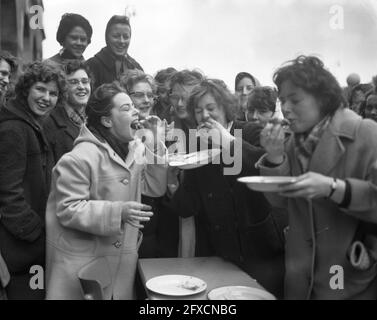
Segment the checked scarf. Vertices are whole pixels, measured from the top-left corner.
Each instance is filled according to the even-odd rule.
[[[331,120],[331,116],[328,116],[323,119],[316,125],[312,129],[309,134],[303,133],[299,133],[295,134],[295,148],[298,160],[301,167],[303,173],[307,172],[309,167],[309,163],[312,156],[314,152],[323,133],[328,126]]]

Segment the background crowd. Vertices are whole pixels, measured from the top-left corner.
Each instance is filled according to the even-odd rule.
[[[6,52],[0,52],[0,291],[3,299],[84,299],[83,280],[95,278],[99,284],[100,297],[106,299],[138,299],[135,288],[137,258],[219,256],[236,264],[275,296],[282,299],[377,299],[377,77],[362,85],[356,73],[347,78],[348,87],[342,88],[318,58],[301,56],[280,67],[274,74],[275,88],[263,85],[250,72],[241,72],[235,76],[234,93],[219,79],[209,79],[199,70],[177,70],[170,65],[153,76],[146,73],[137,61],[127,54],[133,32],[127,16],[113,16],[108,22],[105,32],[106,46],[86,62],[82,55],[91,42],[93,31],[89,21],[79,14],[64,14],[55,36],[62,49],[46,61],[35,61],[19,69],[17,59]],[[167,147],[176,144],[179,150],[189,150],[189,129],[202,129],[194,144],[207,140],[206,131],[215,130],[219,139],[212,139],[206,148],[221,149],[221,161],[191,170],[180,170],[154,160],[166,157]],[[251,190],[237,181],[240,176],[298,176],[297,182],[282,187],[279,193],[262,193]],[[345,290],[335,292],[329,285],[332,265],[342,265],[345,270]],[[30,267],[41,265],[47,273],[45,289],[33,290],[30,286]],[[242,165],[239,174],[224,175],[226,153],[240,156]],[[140,119],[156,120],[145,125],[155,134],[152,140],[134,130],[133,124]],[[185,137],[167,138],[166,128],[183,130]],[[289,128],[274,120],[285,117],[289,122]],[[234,133],[241,129],[241,138]]]

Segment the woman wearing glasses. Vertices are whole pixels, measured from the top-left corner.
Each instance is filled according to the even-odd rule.
[[[155,102],[155,96],[156,88],[155,83],[153,77],[150,76],[139,70],[128,70],[121,78],[120,83],[126,90],[130,96],[135,106],[139,111],[139,117],[144,118],[148,117],[150,115]]]
[[[128,54],[128,50],[131,39],[131,27],[129,19],[125,16],[114,15],[108,22],[105,33],[106,43],[106,47],[105,47],[93,57],[87,61],[89,67],[95,81],[93,84],[93,90],[103,84],[112,82],[115,80],[120,80],[121,75],[128,70],[138,69],[139,70],[143,70],[139,63],[138,63]]]
[[[54,155],[54,160],[56,164],[63,154],[71,151],[73,147],[73,143],[79,134],[80,130],[86,119],[85,109],[91,94],[91,79],[89,75],[88,68],[82,63],[78,61],[67,63],[64,67],[66,75],[68,92],[67,96],[67,100],[65,104],[55,109],[50,115],[44,124],[45,130]]]

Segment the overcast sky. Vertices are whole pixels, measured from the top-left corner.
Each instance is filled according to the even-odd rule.
[[[44,18],[45,30],[47,38],[44,42],[44,57],[47,58],[55,54],[61,48],[55,39],[57,28],[62,14],[66,12],[79,13],[86,17],[93,26],[94,33],[91,44],[84,54],[87,60],[105,45],[104,34],[106,23],[113,14],[132,13],[131,23],[133,31],[132,40],[129,52],[143,67],[146,72],[153,75],[160,69],[172,66],[178,69],[187,68],[199,68],[207,75],[225,80],[233,91],[235,75],[241,71],[246,71],[256,76],[263,84],[270,85],[273,71],[284,62],[293,58],[299,54],[315,54],[320,56],[343,85],[348,73],[355,72],[360,74],[363,82],[369,82],[372,76],[377,74],[377,0],[371,0],[135,0],[44,0],[45,12]],[[344,28],[334,30],[334,25],[341,28],[340,8],[344,11]]]

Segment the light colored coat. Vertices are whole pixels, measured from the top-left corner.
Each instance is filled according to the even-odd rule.
[[[363,237],[368,233],[360,229],[362,220],[366,223],[364,227],[374,228],[377,237],[377,124],[369,120],[363,120],[350,109],[343,109],[337,111],[328,127],[323,134],[310,162],[309,171],[318,173],[331,177],[348,180],[352,190],[352,201],[347,209],[342,209],[331,200],[322,198],[311,201],[300,198],[284,199],[274,192],[265,194],[271,203],[276,206],[287,207],[289,212],[289,230],[287,234],[286,256],[285,299],[377,299],[377,261],[369,269],[364,271],[354,268],[349,261],[347,253],[356,236]],[[297,158],[293,136],[286,145],[285,161],[279,167],[269,168],[263,165],[263,157],[260,162],[261,175],[276,176],[297,176],[302,174]],[[336,273],[331,273],[332,266],[341,266],[344,271],[344,290],[333,290],[329,283]]]
[[[78,278],[79,271],[91,265],[97,272],[104,288],[104,299],[134,299],[134,284],[139,245],[142,237],[138,229],[129,224],[121,224],[122,203],[126,201],[140,201],[141,193],[151,196],[162,196],[166,190],[167,169],[165,165],[151,165],[144,163],[147,150],[139,139],[130,143],[128,157],[124,162],[107,143],[100,142],[87,128],[83,127],[72,152],[64,155],[54,169],[51,190],[47,206],[46,219],[47,238],[46,279],[47,299],[82,299],[83,296]]]

